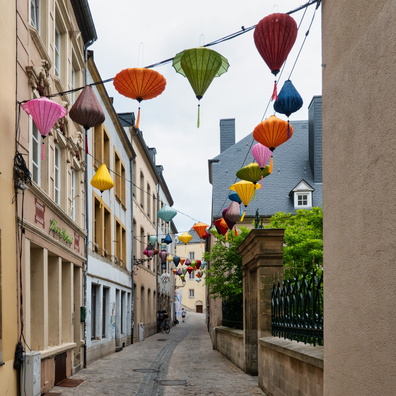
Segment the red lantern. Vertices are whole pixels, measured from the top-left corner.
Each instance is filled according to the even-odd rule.
[[[254,41],[257,49],[263,59],[275,76],[279,73],[281,67],[285,61],[296,40],[298,28],[296,22],[290,15],[282,13],[275,13],[263,18],[257,25],[254,32]],[[272,99],[278,100],[276,81],[275,81]]]

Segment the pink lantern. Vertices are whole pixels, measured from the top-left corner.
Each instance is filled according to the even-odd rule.
[[[272,153],[272,151],[268,148],[260,143],[256,143],[253,147],[251,151],[254,158],[257,163],[262,170],[264,169],[271,157]]]
[[[101,107],[99,102],[94,93],[93,89],[90,85],[86,85],[83,89],[81,93],[73,105],[69,112],[70,118],[75,122],[83,126],[85,130],[85,143],[86,153],[88,153],[87,131],[91,128],[104,122],[105,118],[105,115]]]
[[[161,263],[166,263],[166,261],[168,254],[166,250],[161,250],[161,252],[159,254],[160,260],[161,258]]]
[[[52,101],[45,97],[30,100],[22,105],[22,107],[27,114],[31,116],[43,139],[45,138],[58,120],[66,115],[66,109],[57,103]],[[44,141],[43,143],[41,155],[41,159],[44,159]]]
[[[154,253],[154,249],[152,245],[150,244],[149,243],[143,252],[143,254],[150,258],[153,257]]]
[[[238,222],[241,216],[241,212],[240,205],[238,202],[234,201],[232,201],[230,205],[227,209],[223,217],[227,221],[233,222],[234,223]]]

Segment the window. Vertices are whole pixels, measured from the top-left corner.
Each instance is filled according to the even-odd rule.
[[[99,285],[93,284],[91,286],[91,340],[92,340],[96,339],[97,335],[97,309],[99,294]]]
[[[107,305],[108,297],[110,289],[107,287],[103,287],[102,306],[102,337],[105,338],[107,334],[107,325],[106,327],[107,321]]]
[[[289,194],[289,196],[293,198],[294,203],[294,207],[297,209],[302,208],[311,208],[312,206],[312,195],[314,190],[305,180],[301,180],[298,184]]]
[[[56,204],[60,205],[61,203],[61,152],[59,146],[55,145],[54,158],[54,200]]]
[[[39,31],[40,25],[40,0],[31,0],[30,3],[30,24],[34,27]]]
[[[71,79],[70,83],[71,85],[71,89],[74,90],[76,87],[76,76],[77,72],[74,67],[75,66],[72,66],[71,71]],[[71,104],[75,104],[74,103],[76,99],[75,91],[73,91],[71,93]]]
[[[143,209],[144,207],[144,176],[142,172],[140,172],[140,205]]]
[[[107,133],[102,125],[96,127],[93,134],[94,140],[93,148],[94,154],[94,165],[97,169],[103,162],[110,169],[110,140]]]
[[[55,63],[54,61],[55,75],[56,77],[60,78],[61,64],[61,34],[58,27],[59,26],[55,26],[55,36],[54,47],[54,51]]]
[[[189,258],[190,260],[194,260],[195,258],[195,252],[189,252]]]
[[[120,222],[116,220],[115,223],[115,253],[117,261],[116,261],[121,267],[125,267],[126,265],[126,231],[125,229]]]
[[[108,258],[112,255],[111,236],[111,215],[110,211],[101,204],[99,199],[95,197],[94,200],[94,234],[93,238],[94,242],[93,251],[103,256]]]
[[[191,273],[189,273],[189,279],[193,280],[194,278],[195,280],[195,271],[191,271]]]
[[[125,207],[126,203],[126,191],[125,182],[126,184],[125,177],[125,168],[117,152],[114,152],[114,168],[115,176],[114,174],[115,189],[115,193],[120,203],[122,203]]]
[[[32,127],[32,151],[31,162],[32,176],[33,180],[36,184],[40,185],[41,173],[41,152],[40,135],[36,126],[32,120],[31,119]]]
[[[194,289],[189,289],[189,298],[194,298],[195,293],[194,295]]]
[[[151,216],[151,188],[149,184],[147,184],[147,213],[149,219]]]

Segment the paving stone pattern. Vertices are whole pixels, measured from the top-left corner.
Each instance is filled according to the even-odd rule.
[[[85,380],[80,385],[74,388],[55,387],[50,391],[60,393],[64,396],[78,395],[85,396],[98,396],[102,395],[119,396],[176,396],[187,395],[234,396],[265,395],[258,386],[256,377],[247,375],[225,358],[218,352],[213,350],[205,322],[205,315],[189,312],[185,322],[172,327],[169,334],[159,333],[147,338],[143,341],[124,348],[119,352],[110,355],[93,363],[70,378]]]

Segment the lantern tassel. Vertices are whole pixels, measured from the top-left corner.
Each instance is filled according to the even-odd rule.
[[[101,195],[99,208],[102,208],[102,204],[103,202],[102,197],[102,193]]]
[[[240,219],[240,221],[243,221],[246,214],[246,209],[245,209]]]
[[[139,128],[140,122],[140,107],[138,107],[138,114],[137,119],[135,124],[135,128]]]
[[[44,160],[45,158],[45,144],[43,139],[42,143],[41,152],[41,160]]]
[[[275,79],[274,83],[273,94],[272,92],[271,100],[273,100],[277,101],[278,100],[277,87],[277,82]]]
[[[261,175],[260,180],[260,184],[262,188],[263,186],[263,175]]]
[[[89,154],[88,141],[88,134],[87,136],[88,131],[86,128],[85,133],[85,150],[86,154]]]
[[[201,127],[200,126],[200,105],[198,102],[198,107],[197,122],[197,128]]]
[[[269,170],[268,170],[270,174],[273,172],[273,156],[271,156],[269,166]]]

